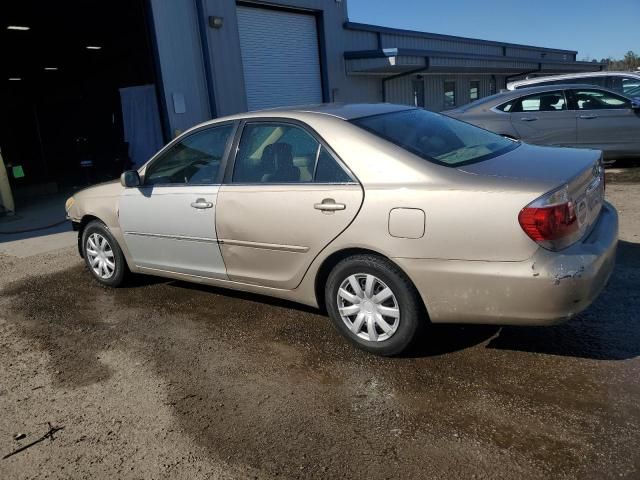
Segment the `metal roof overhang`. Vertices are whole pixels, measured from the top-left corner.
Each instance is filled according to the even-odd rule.
[[[397,48],[384,48],[386,49],[344,52],[344,56],[348,74],[385,77],[413,73],[479,73],[513,75],[536,72],[547,73],[565,73],[599,71],[603,69],[603,64],[592,62],[573,61],[539,58],[530,58],[484,55],[425,50],[417,50]]]

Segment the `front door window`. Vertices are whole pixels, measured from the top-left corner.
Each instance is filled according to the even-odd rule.
[[[194,133],[174,145],[157,159],[146,169],[144,182],[145,185],[210,185],[219,183],[220,167],[225,150],[233,131],[233,125],[224,125],[224,126],[208,128]]]

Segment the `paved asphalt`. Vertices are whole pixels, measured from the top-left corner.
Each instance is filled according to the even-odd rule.
[[[590,309],[564,325],[542,328],[448,326],[431,328],[418,349],[402,358],[383,359],[356,350],[339,337],[325,316],[314,310],[267,298],[145,277],[126,288],[114,290],[100,287],[92,280],[73,248],[21,259],[0,254],[0,400],[0,456],[43,436],[51,425],[65,427],[49,439],[0,462],[0,478],[489,478],[640,478],[640,185],[633,183],[608,185],[609,195],[621,214],[621,235],[616,270],[606,290]]]

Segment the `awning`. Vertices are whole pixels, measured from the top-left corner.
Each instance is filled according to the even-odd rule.
[[[353,75],[379,76],[384,77],[408,73],[478,73],[511,75],[527,72],[556,73],[565,73],[599,71],[603,69],[604,65],[600,63],[579,61],[573,61],[539,58],[541,59],[501,56],[470,54],[451,52],[424,50],[417,50],[398,48],[385,48],[377,50],[351,51],[344,54],[348,74]]]

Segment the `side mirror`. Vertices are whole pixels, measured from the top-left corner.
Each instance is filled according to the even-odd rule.
[[[139,174],[136,170],[129,170],[122,173],[120,179],[121,185],[127,188],[132,188],[140,186],[141,182]]]
[[[634,110],[640,110],[640,98],[635,98],[631,99],[631,108]]]

